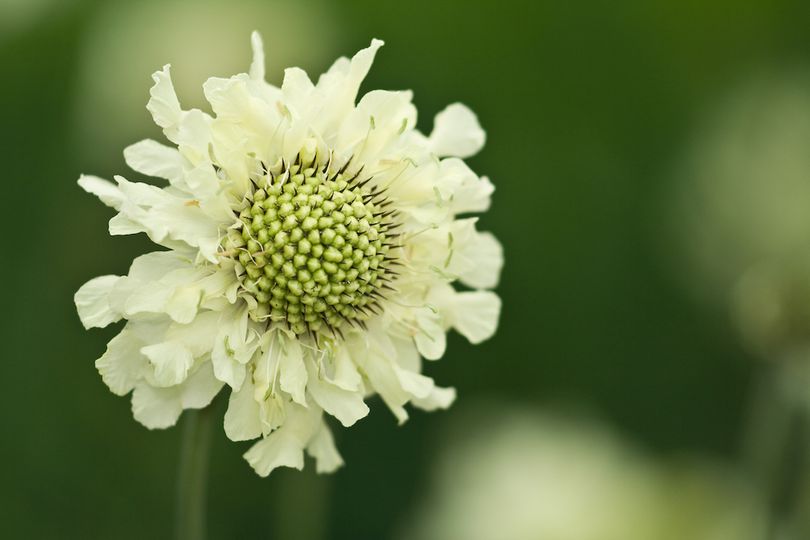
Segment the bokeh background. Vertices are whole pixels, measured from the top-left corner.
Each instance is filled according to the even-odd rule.
[[[280,83],[283,66],[298,65],[315,77],[339,55],[351,55],[376,36],[386,41],[363,88],[413,89],[423,131],[447,102],[462,101],[476,111],[488,135],[487,147],[469,163],[496,184],[494,206],[481,222],[503,242],[507,260],[498,291],[505,305],[496,338],[476,348],[454,334],[445,358],[426,367],[439,383],[457,387],[460,399],[448,413],[415,414],[400,428],[378,399],[367,418],[335,436],[348,466],[329,477],[283,470],[261,480],[240,457],[247,447],[215,436],[210,477],[209,530],[211,538],[341,539],[474,538],[433,523],[444,519],[465,522],[514,495],[521,477],[530,479],[521,496],[532,513],[569,497],[570,527],[505,532],[512,519],[494,511],[489,524],[509,521],[481,540],[614,540],[577,531],[573,524],[593,516],[602,499],[581,502],[571,484],[585,467],[584,493],[611,499],[651,468],[656,470],[629,501],[650,500],[645,489],[695,500],[730,500],[726,493],[752,492],[743,505],[807,520],[799,486],[772,497],[768,487],[807,469],[807,448],[780,453],[780,436],[750,428],[782,424],[756,413],[784,351],[810,334],[810,308],[791,318],[758,317],[785,297],[802,306],[800,294],[754,286],[753,300],[738,301],[738,280],[750,263],[772,253],[733,241],[742,229],[789,254],[810,244],[810,171],[810,131],[801,131],[810,117],[810,3],[798,0],[639,1],[380,1],[0,0],[0,161],[4,185],[1,214],[7,242],[2,265],[2,362],[0,366],[0,536],[7,538],[168,538],[172,529],[176,464],[182,427],[151,433],[131,419],[129,400],[114,397],[92,366],[117,328],[84,332],[71,301],[77,287],[94,275],[125,273],[132,258],[150,248],[145,237],[108,237],[109,211],[75,185],[79,174],[127,174],[121,149],[139,139],[163,137],[145,109],[152,72],[170,62],[182,102],[203,107],[201,85],[207,76],[226,76],[248,69],[250,31],[257,28],[265,36],[269,82]],[[757,113],[765,110],[778,135],[788,125],[789,151],[734,169],[742,156],[759,155]],[[702,464],[688,470],[725,470],[746,488],[716,488],[674,479],[685,458]],[[776,441],[767,483],[749,462],[751,442]],[[763,239],[756,236],[781,210],[784,199],[797,220]],[[483,501],[447,503],[454,485],[493,491]],[[789,347],[752,346],[748,335],[767,325],[766,336],[790,336]],[[655,512],[630,503],[615,511],[638,526]],[[769,204],[771,214],[758,215],[758,202],[774,193],[770,175],[792,175]],[[736,178],[752,170],[757,190],[742,197]],[[672,538],[740,539],[725,533],[689,533]],[[790,262],[788,273],[807,291],[804,267]],[[794,522],[778,538],[805,540]],[[517,480],[497,490],[487,475]],[[810,396],[810,376],[793,389]],[[511,472],[492,473],[496,463],[512,464]],[[783,247],[778,240],[787,230],[797,232]],[[594,447],[594,460],[575,450]],[[765,147],[786,148],[766,136]],[[717,261],[737,264],[718,272]],[[729,139],[742,145],[729,155]]]

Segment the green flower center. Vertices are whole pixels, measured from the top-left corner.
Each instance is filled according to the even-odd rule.
[[[244,208],[238,212],[237,223],[226,238],[223,246],[240,264],[240,286],[257,302],[252,311],[253,318],[283,324],[297,334],[314,333],[324,330],[339,334],[343,323],[363,325],[363,320],[380,311],[379,305],[395,274],[390,268],[395,261],[393,240],[398,236],[390,232],[398,226],[393,220],[396,216],[383,192],[367,188],[367,179],[361,179],[362,168],[354,174],[346,173],[346,166],[336,171],[331,170],[331,162],[323,165],[314,158],[309,166],[303,165],[298,158],[293,165],[281,164],[275,173],[263,165],[263,173],[252,179],[251,192],[247,194]]]

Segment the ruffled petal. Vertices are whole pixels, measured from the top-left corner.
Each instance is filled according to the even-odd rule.
[[[262,427],[259,404],[254,397],[254,387],[251,376],[247,376],[239,391],[231,391],[229,399],[229,403],[224,420],[224,427],[227,437],[234,441],[252,440],[262,435]]]
[[[449,387],[445,388],[439,387],[434,387],[430,393],[425,398],[415,398],[412,400],[412,404],[417,407],[426,411],[433,411],[439,409],[448,409],[456,399],[456,392],[455,388]]]
[[[78,181],[79,186],[87,192],[97,196],[104,204],[118,210],[126,199],[117,186],[111,182],[95,176],[87,175],[81,175]]]
[[[324,379],[318,372],[318,368],[312,358],[306,358],[306,366],[308,374],[307,389],[309,393],[315,401],[324,411],[338,419],[345,427],[349,427],[368,414],[369,410],[360,393],[355,391],[346,390]]]
[[[456,292],[452,308],[452,325],[473,344],[478,344],[492,337],[496,330],[501,309],[501,299],[495,294],[488,291]]]
[[[333,437],[331,431],[325,422],[321,421],[320,426],[307,447],[307,453],[316,459],[316,471],[319,473],[332,473],[344,464],[343,460],[335,446]]]
[[[150,99],[147,105],[147,109],[152,115],[153,119],[158,126],[164,128],[164,132],[170,140],[174,141],[177,131],[177,127],[183,114],[171,79],[170,69],[170,65],[166,64],[161,71],[155,72],[152,76],[154,83],[150,90]]]
[[[184,383],[166,388],[155,387],[145,382],[138,383],[135,387],[132,398],[132,408],[135,419],[149,429],[162,429],[175,425],[183,409],[191,408],[196,409],[203,408],[210,403],[222,387],[222,383],[213,376],[213,372],[210,362],[203,362]]]
[[[476,233],[474,238],[462,245],[457,252],[457,256],[468,261],[463,271],[459,272],[461,281],[471,287],[478,288],[493,288],[498,284],[504,259],[503,254],[503,249],[499,241],[489,232]]]
[[[74,300],[80,320],[86,329],[97,327],[101,328],[121,319],[121,314],[111,308],[109,301],[109,295],[115,285],[122,278],[119,276],[108,275],[95,278],[84,284],[74,295]]]
[[[319,425],[321,414],[319,410],[304,408],[291,403],[284,424],[254,445],[243,456],[260,476],[265,477],[274,469],[280,467],[291,467],[299,470],[303,468],[304,460],[304,450],[309,444]]]
[[[108,343],[105,353],[95,362],[95,366],[101,375],[102,379],[114,394],[122,396],[130,392],[143,377],[148,368],[147,358],[140,352],[143,342],[132,330],[129,324],[123,330]]]
[[[300,345],[296,339],[284,339],[279,360],[279,382],[281,390],[288,393],[296,403],[305,406],[307,405],[305,394],[308,379],[307,372],[304,362],[304,353]]]
[[[222,312],[212,354],[212,361],[216,377],[231,386],[234,391],[238,391],[245,379],[246,371],[246,366],[253,357],[259,346],[259,339],[252,333],[248,333],[248,319],[249,309],[247,305],[231,307]]]
[[[469,108],[459,103],[455,103],[448,106],[442,111],[436,115],[434,122],[434,128],[429,137],[430,150],[438,156],[453,156],[463,158],[469,157],[477,153],[484,145],[486,138],[485,133],[481,127],[476,116]]]
[[[149,176],[162,178],[168,180],[174,185],[183,177],[185,160],[178,150],[161,144],[153,140],[146,139],[125,148],[124,153],[125,160],[128,166],[135,171]]]
[[[394,359],[384,354],[380,348],[373,346],[367,348],[360,346],[358,338],[352,346],[354,359],[362,369],[369,381],[371,386],[381,397],[397,419],[400,424],[408,420],[408,415],[403,406],[407,403],[411,396],[403,390],[398,376],[394,368]]]
[[[429,308],[425,308],[418,311],[417,318],[418,331],[414,336],[414,341],[419,352],[423,357],[429,360],[436,360],[442,357],[446,348],[446,336],[445,331],[441,324],[441,320],[438,314]]]
[[[147,357],[154,368],[154,382],[161,387],[168,387],[182,383],[186,378],[190,369],[195,361],[191,351],[181,343],[176,341],[170,341],[141,347],[141,353]]]

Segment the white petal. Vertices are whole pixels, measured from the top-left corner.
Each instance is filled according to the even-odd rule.
[[[322,378],[318,372],[317,366],[311,358],[307,358],[306,363],[309,376],[307,384],[307,390],[319,406],[326,412],[337,418],[345,427],[349,427],[368,414],[369,410],[360,392],[346,390]]]
[[[182,112],[176,131],[170,139],[177,144],[182,154],[194,165],[199,165],[203,163],[210,163],[209,154],[209,146],[212,140],[211,126],[212,117],[196,108],[191,110]]]
[[[154,367],[154,380],[160,387],[167,387],[177,385],[185,380],[194,361],[192,352],[179,341],[170,341],[146,346],[141,349],[141,353],[145,355]]]
[[[395,371],[399,379],[402,389],[414,398],[425,398],[429,396],[433,390],[435,385],[433,379],[424,375],[396,366]]]
[[[265,58],[262,39],[260,34],[255,30],[251,35],[251,43],[253,54],[253,59],[250,66],[249,72],[251,79],[258,80],[264,80],[265,74]]]
[[[454,214],[458,214],[470,212],[483,212],[489,208],[494,187],[487,177],[478,177],[463,160],[456,158],[445,158],[439,163],[436,184],[442,196],[443,203],[448,205]]]
[[[400,381],[394,369],[394,363],[393,359],[382,354],[376,347],[366,351],[360,348],[357,344],[353,344],[352,349],[354,359],[363,370],[370,383],[371,387],[377,392],[401,424],[408,420],[408,414],[402,406],[409,401],[410,395],[402,389]]]
[[[377,50],[383,45],[382,41],[374,39],[369,47],[361,50],[350,61],[345,58],[340,58],[319,78],[316,88],[325,99],[320,103],[321,110],[316,125],[322,133],[329,132],[336,129],[341,123],[346,114],[353,110],[358,91],[372,64]]]
[[[179,395],[180,391],[179,387],[163,388],[155,388],[144,381],[135,386],[132,397],[132,411],[135,419],[149,429],[162,429],[175,425],[182,411],[182,403]]]
[[[306,402],[305,391],[307,383],[307,371],[303,359],[304,354],[300,345],[297,339],[284,339],[282,347],[282,353],[279,358],[280,384],[280,388],[291,396],[295,402],[306,407]]]
[[[131,323],[108,343],[105,353],[94,363],[105,382],[112,392],[118,395],[124,395],[131,391],[146,372],[148,365],[146,357],[141,354],[140,349],[144,343],[132,332]]]
[[[300,116],[307,112],[303,109],[308,106],[312,106],[312,102],[308,99],[315,87],[304,70],[296,67],[292,67],[284,70],[284,77],[281,89],[284,96],[286,105],[298,112]]]
[[[420,331],[414,335],[414,341],[419,352],[423,357],[429,360],[436,360],[442,357],[446,348],[446,336],[445,331],[441,324],[439,316],[430,309],[425,308],[419,311],[417,315],[417,322]]]
[[[180,121],[182,115],[182,111],[173,86],[170,73],[170,65],[166,64],[161,71],[155,72],[152,76],[154,83],[150,90],[150,98],[147,107],[157,125],[163,128],[168,138],[173,141],[177,131],[177,125]]]
[[[223,387],[223,383],[214,377],[212,366],[210,361],[198,362],[198,365],[181,386],[181,401],[183,409],[200,409],[209,405]]]
[[[350,391],[361,391],[363,384],[362,377],[357,369],[356,364],[352,361],[349,349],[349,347],[339,347],[334,359],[334,368],[331,381],[332,379],[333,384]]]
[[[161,339],[153,339],[152,342],[165,341],[176,341],[182,344],[191,351],[192,355],[196,358],[206,355],[211,352],[214,346],[214,339],[217,334],[220,322],[220,313],[213,311],[206,311],[197,315],[192,322],[185,324],[181,324],[174,322],[169,322],[165,332]]]
[[[481,127],[476,116],[469,108],[459,103],[455,103],[448,106],[442,111],[436,115],[434,122],[434,128],[429,138],[430,147],[432,152],[439,156],[453,156],[463,158],[469,157],[475,154],[483,147],[486,138],[485,133]]]
[[[84,284],[74,295],[74,302],[77,308],[78,314],[83,325],[87,329],[95,327],[101,328],[121,319],[121,314],[111,309],[109,302],[109,294],[121,277],[112,275],[96,277]]]
[[[229,352],[229,347],[227,343],[227,335],[225,338],[216,340],[212,353],[212,362],[215,376],[219,380],[230,386],[235,391],[239,391],[246,378],[246,367],[237,361],[233,352]]]
[[[259,437],[262,433],[259,403],[254,398],[254,386],[251,377],[247,376],[239,391],[231,391],[228,408],[224,420],[224,427],[227,437],[234,441],[250,440]]]
[[[389,147],[398,141],[400,134],[416,125],[416,109],[411,102],[413,93],[409,91],[393,91],[373,90],[364,95],[353,111],[343,120],[335,147],[337,151],[353,153],[358,162],[367,162],[380,155]]]
[[[220,206],[204,204],[188,195],[184,195],[176,190],[165,189],[139,182],[130,182],[120,176],[115,176],[119,188],[125,197],[125,201],[120,210],[123,217],[127,220],[123,231],[116,231],[111,224],[111,234],[138,232],[137,228],[133,231],[131,225],[138,223],[154,242],[161,243],[168,238],[198,248],[201,254],[211,262],[218,263],[216,252],[219,242],[222,213]],[[209,213],[209,209],[213,207],[214,211]]]
[[[492,288],[497,285],[503,265],[503,249],[500,243],[490,232],[478,233],[471,242],[459,249],[459,255],[473,261],[465,270],[459,273],[462,282],[474,288]]]
[[[189,323],[194,320],[201,302],[203,298],[204,292],[197,287],[192,286],[183,286],[175,288],[173,292],[166,302],[165,311],[173,320],[179,323]]]
[[[177,149],[165,146],[153,140],[146,139],[125,148],[124,153],[125,161],[130,168],[140,173],[150,176],[162,178],[174,183],[183,176],[184,164],[184,159]]]
[[[77,183],[87,192],[97,196],[104,204],[115,209],[119,210],[125,199],[119,188],[111,182],[94,176],[86,175],[81,175]]]
[[[240,390],[246,375],[246,369],[245,364],[249,362],[259,344],[257,339],[249,338],[247,330],[248,324],[248,305],[231,307],[222,313],[217,334],[211,356],[215,374],[218,379],[230,385],[234,391]]]
[[[320,419],[320,411],[306,409],[291,403],[285,423],[262,440],[255,444],[244,454],[245,458],[260,476],[265,477],[274,469],[281,466],[302,469],[304,462],[303,449],[308,445],[318,426]]]
[[[307,453],[316,459],[316,469],[318,473],[329,473],[333,472],[344,464],[343,460],[340,455],[335,446],[333,437],[331,431],[325,422],[321,421],[319,428],[311,440],[307,448]]]
[[[150,429],[161,429],[169,427],[176,423],[183,409],[193,408],[197,409],[207,407],[222,387],[222,383],[214,378],[210,362],[206,361],[199,365],[197,369],[182,384],[166,388],[157,388],[144,382],[139,383],[134,389],[132,399],[132,408],[135,419]]]
[[[452,205],[453,210],[455,214],[470,212],[483,212],[489,209],[491,202],[491,197],[494,192],[495,188],[488,177],[476,178],[465,182],[456,190]]]
[[[427,411],[431,411],[439,409],[447,409],[455,401],[456,395],[456,391],[453,387],[444,388],[435,386],[428,396],[424,398],[416,398],[412,400],[413,405]]]
[[[452,311],[452,321],[448,321],[473,344],[478,344],[492,337],[496,330],[501,309],[501,299],[495,294],[488,291],[456,292],[453,302]]]

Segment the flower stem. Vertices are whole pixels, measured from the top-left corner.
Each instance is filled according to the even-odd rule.
[[[204,540],[206,533],[206,516],[208,461],[210,450],[211,436],[214,413],[212,404],[201,410],[187,410],[185,416],[178,473],[175,532],[177,540]]]
[[[779,379],[785,375],[778,365],[774,368],[769,366],[760,373],[758,386],[752,403],[744,457],[747,468],[764,499],[770,517],[766,539],[787,538],[806,538],[807,530],[800,534],[799,530],[810,525],[805,515],[810,501],[810,492],[806,492],[810,478],[810,462],[808,458],[810,447],[810,424],[803,406],[786,396]]]

